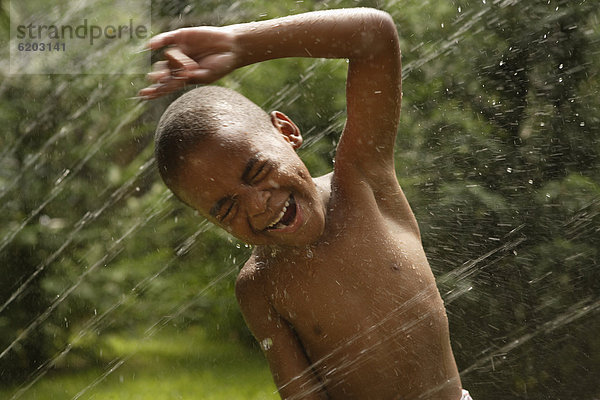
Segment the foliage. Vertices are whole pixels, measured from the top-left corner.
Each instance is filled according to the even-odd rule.
[[[422,228],[425,245],[433,267],[442,277],[440,286],[450,300],[461,287],[466,293],[448,306],[458,362],[463,369],[463,383],[479,398],[562,398],[572,395],[576,386],[579,397],[594,398],[596,387],[587,377],[597,372],[597,360],[591,351],[590,332],[598,328],[598,317],[592,318],[585,312],[598,313],[598,200],[600,193],[598,167],[599,150],[598,77],[593,65],[597,65],[598,34],[596,9],[588,2],[548,2],[542,3],[498,2],[488,5],[459,2],[460,11],[454,21],[442,20],[445,27],[456,26],[449,38],[431,43],[431,49],[418,47],[415,59],[427,58],[429,52],[443,52],[422,66],[416,63],[405,83],[405,116],[400,147],[408,149],[409,158],[400,157],[399,176],[411,176],[409,195]],[[411,85],[413,78],[425,85]],[[561,363],[568,358],[577,362]]]
[[[403,113],[397,144],[396,172],[420,223],[424,244],[448,308],[454,349],[465,386],[478,398],[494,399],[597,398],[598,392],[592,377],[600,374],[599,308],[600,178],[599,14],[593,1],[349,1],[152,1],[154,32],[187,25],[236,23],[311,10],[352,6],[371,6],[386,10],[395,18],[401,37],[404,64]],[[137,334],[141,341],[150,341],[165,327],[188,328],[200,326],[212,336],[251,343],[231,290],[237,270],[251,249],[210,226],[171,196],[159,179],[152,161],[152,136],[157,119],[174,96],[146,104],[128,100],[144,82],[142,76],[62,75],[2,76],[0,103],[0,264],[4,278],[0,283],[0,381],[29,382],[50,367],[109,365],[96,350],[112,335]],[[268,110],[278,108],[290,115],[305,133],[307,146],[300,153],[314,175],[327,172],[344,119],[344,60],[276,60],[241,69],[218,83],[238,90]],[[0,30],[8,31],[8,7],[2,3]]]
[[[105,372],[100,365],[85,369],[77,368],[78,359],[72,359],[69,367],[73,372],[69,374],[58,374],[52,379],[47,379],[24,394],[23,399],[50,400],[77,397],[83,399],[92,399],[96,398],[125,400],[129,399],[146,400],[195,399],[222,400],[262,400],[278,398],[265,360],[257,349],[249,349],[235,342],[210,339],[201,329],[167,330],[150,339],[141,342],[138,335],[104,335],[102,339],[97,341],[95,351],[97,357],[111,367],[117,366],[114,373],[99,385],[89,385]],[[11,391],[0,389],[0,397],[9,398]],[[126,364],[119,362],[127,358]]]

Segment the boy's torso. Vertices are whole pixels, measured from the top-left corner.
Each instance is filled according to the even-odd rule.
[[[245,273],[251,273],[261,284],[265,296],[278,313],[292,326],[326,389],[332,399],[383,399],[419,393],[433,388],[424,385],[440,385],[456,376],[456,370],[449,344],[446,314],[417,233],[407,227],[407,221],[384,210],[394,208],[395,196],[401,189],[391,187],[389,193],[375,195],[361,183],[352,186],[352,193],[339,189],[334,183],[328,207],[325,231],[319,242],[306,247],[274,251],[259,247],[245,266]],[[450,393],[456,393],[457,387],[449,387]],[[435,398],[444,399],[439,392]]]

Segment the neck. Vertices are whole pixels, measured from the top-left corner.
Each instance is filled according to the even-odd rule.
[[[321,203],[323,207],[324,215],[327,216],[327,210],[331,194],[331,181],[333,174],[332,172],[325,175],[318,177],[312,179],[317,189],[318,194],[319,194],[321,199]]]

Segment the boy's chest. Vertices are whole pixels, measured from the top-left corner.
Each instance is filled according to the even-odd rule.
[[[271,302],[280,314],[293,325],[297,332],[307,340],[328,338],[327,342],[343,341],[348,337],[380,321],[382,315],[388,315],[415,295],[426,282],[433,280],[419,240],[410,234],[390,230],[380,221],[372,220],[370,228],[346,225],[340,230],[324,237],[317,245],[307,247],[286,255],[278,254],[276,265],[272,265],[266,289]]]

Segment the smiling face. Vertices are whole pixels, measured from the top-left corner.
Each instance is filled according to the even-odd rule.
[[[288,133],[275,122],[265,131],[253,131],[258,127],[244,128],[235,125],[226,127],[203,137],[200,143],[184,157],[182,165],[177,175],[176,193],[188,204],[214,223],[222,227],[244,242],[257,245],[301,246],[316,241],[324,230],[325,208],[307,168],[295,152]]]

